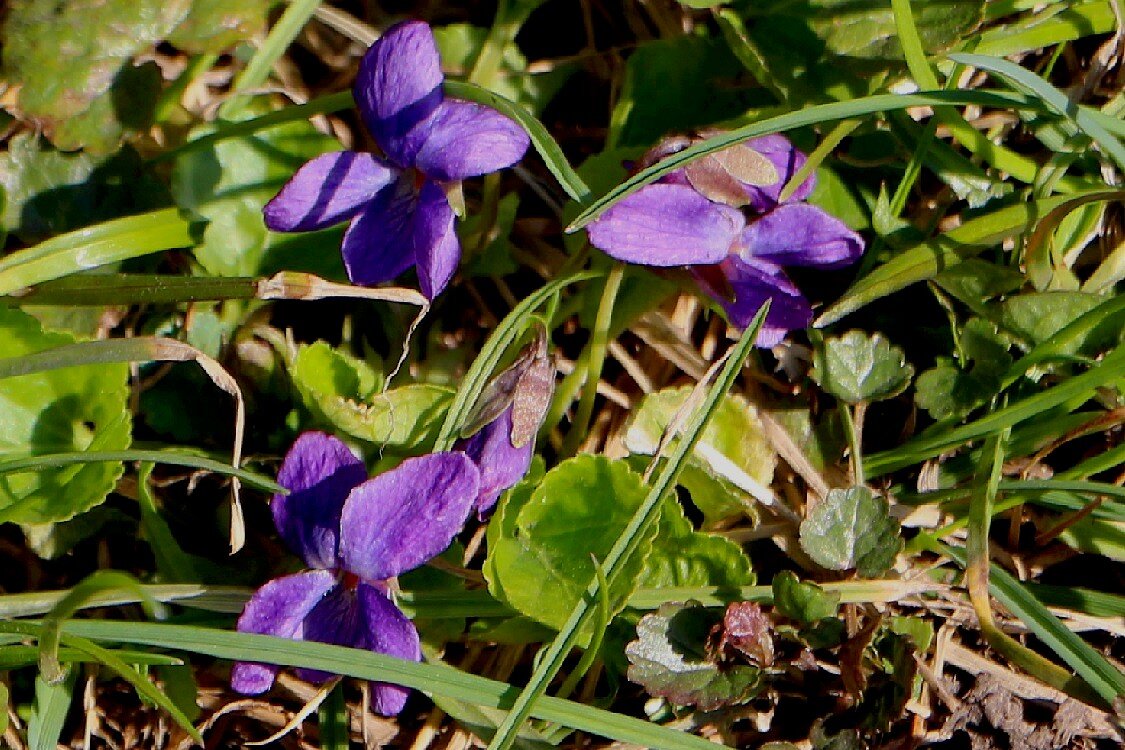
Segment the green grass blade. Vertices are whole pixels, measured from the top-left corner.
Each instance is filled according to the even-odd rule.
[[[174,603],[184,606],[222,613],[239,613],[253,592],[250,588],[239,586],[217,586],[201,584],[140,584],[141,595],[121,590],[95,592],[79,603],[78,609],[119,606],[138,603],[146,598],[163,603]],[[0,620],[37,616],[46,614],[68,595],[69,590],[56,590],[0,595]]]
[[[253,661],[322,670],[359,679],[390,682],[492,708],[509,709],[517,694],[516,688],[500,682],[463,673],[447,665],[416,663],[360,649],[353,649],[315,642],[294,641],[255,634],[233,632],[183,625],[92,620],[66,622],[62,632],[101,642],[125,643],[186,651],[224,659]],[[543,697],[534,705],[533,716],[618,741],[668,750],[714,750],[714,745],[701,738],[631,717],[552,697]],[[36,632],[38,625],[31,623],[0,622],[0,632]]]
[[[486,105],[504,114],[517,122],[527,131],[533,146],[543,159],[548,169],[570,197],[581,204],[587,203],[592,197],[590,189],[570,165],[561,148],[540,121],[519,105],[484,88],[468,82],[446,80],[444,88],[446,92],[452,96]]]
[[[533,312],[568,285],[598,277],[600,272],[585,271],[552,281],[534,292],[516,305],[498,325],[489,337],[466,374],[450,406],[435,443],[435,450],[450,450],[465,419],[485,385],[507,350],[525,330]]]
[[[194,245],[189,224],[175,208],[156,211],[114,220],[54,237],[35,246],[14,252],[0,259],[0,297],[36,284],[93,268],[169,249]]]
[[[287,493],[286,489],[268,477],[242,469],[236,469],[227,463],[196,454],[166,450],[141,450],[72,452],[33,455],[0,461],[0,475],[39,470],[82,463],[143,461],[201,469],[238,479],[247,485],[271,493]]]
[[[259,279],[251,277],[201,277],[164,274],[79,274],[34,286],[10,300],[18,305],[45,305],[90,306],[143,304],[161,304],[232,299],[252,299],[257,295]]]
[[[894,449],[869,456],[866,461],[867,469],[872,476],[884,474],[918,463],[968,442],[985,438],[1031,417],[1082,396],[1093,396],[1097,388],[1125,375],[1125,348],[1119,348],[1085,372],[1061,382],[1057,385],[996,410],[970,423],[931,435],[921,435]]]
[[[729,355],[726,362],[699,408],[695,410],[683,431],[675,448],[664,464],[645,498],[607,555],[602,567],[605,579],[612,579],[619,568],[638,552],[645,530],[659,518],[659,503],[674,485],[687,459],[721,400],[733,384],[751,350],[769,307],[768,301],[759,311]],[[547,648],[531,677],[489,745],[490,750],[507,750],[517,738],[518,730],[533,711],[536,701],[541,700],[549,683],[561,668],[576,640],[580,629],[589,616],[594,613],[598,599],[599,576],[595,576],[589,585],[585,595],[576,605],[560,632]]]
[[[321,705],[318,714],[320,750],[348,750],[350,733],[348,709],[344,695],[344,687],[342,683],[338,683],[332,690]]]
[[[1033,228],[1037,221],[1055,209],[1096,201],[1111,201],[1120,198],[1121,191],[1096,190],[1077,194],[1054,196],[998,209],[972,219],[940,236],[926,240],[903,251],[854,284],[839,300],[828,308],[813,324],[817,327],[823,327],[835,322],[875,300],[900,290],[912,284],[929,279],[968,258],[976,256],[1004,240]]]
[[[40,670],[45,679],[51,682],[59,682],[63,676],[63,671],[58,661],[57,654],[61,638],[61,623],[76,612],[92,597],[113,592],[126,591],[136,596],[150,618],[156,614],[156,602],[148,597],[137,581],[126,573],[110,570],[100,570],[90,575],[59,599],[44,619],[39,639]]]
[[[156,154],[150,160],[150,164],[173,160],[186,153],[210,146],[222,140],[244,136],[287,123],[307,119],[317,115],[328,114],[348,109],[355,105],[351,91],[343,91],[318,97],[303,104],[290,106],[248,119],[235,122],[222,122],[217,124],[214,131],[195,138],[175,148]]]
[[[68,711],[71,703],[76,682],[77,671],[71,666],[62,681],[55,683],[48,682],[42,674],[35,677],[35,696],[30,719],[28,723],[28,750],[57,750]]]
[[[1078,587],[1025,583],[1025,589],[1044,605],[1067,609],[1098,617],[1125,618],[1125,596]]]
[[[320,4],[320,0],[290,0],[288,6],[271,29],[261,47],[259,47],[247,65],[235,79],[232,85],[232,92],[237,94],[262,87],[267,81],[273,67],[313,15]],[[233,96],[223,103],[219,110],[220,117],[228,117],[239,109],[244,99],[242,95]]]
[[[1035,23],[1019,22],[994,26],[986,30],[975,39],[969,39],[965,46],[980,54],[1000,57],[1037,50],[1085,37],[1115,31],[1116,21],[1113,5],[1114,0],[1103,0],[1098,2],[1085,2],[1075,3],[1047,19]]]
[[[1125,147],[1094,119],[1068,99],[1066,95],[1023,67],[1005,59],[978,54],[954,53],[948,56],[953,61],[995,74],[1043,101],[1057,114],[1067,118],[1080,130],[1094,140],[1119,168],[1125,169]]]
[[[997,601],[1021,621],[1101,697],[1110,704],[1119,696],[1125,695],[1125,675],[1115,667],[1100,653],[1071,631],[1013,577],[999,566],[992,564],[990,574],[990,591]],[[961,549],[942,546],[941,551],[962,566],[966,565],[966,552]]]
[[[881,112],[899,110],[920,106],[963,105],[975,104],[984,106],[1044,111],[1044,105],[1031,97],[1004,92],[968,91],[931,91],[914,94],[878,94],[847,101],[815,105],[759,121],[704,140],[670,156],[636,174],[597,199],[577,216],[565,231],[573,232],[587,225],[611,206],[634,192],[694,160],[756,137],[821,123],[861,117]]]

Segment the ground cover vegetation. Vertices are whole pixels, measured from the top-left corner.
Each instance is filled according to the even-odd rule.
[[[1123,223],[1125,10],[1119,0],[809,0],[794,2],[523,0],[455,4],[345,0],[10,0],[0,12],[0,734],[10,748],[628,748],[1109,748],[1122,746],[1125,522]]]

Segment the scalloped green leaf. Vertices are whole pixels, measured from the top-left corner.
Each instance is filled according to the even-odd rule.
[[[629,661],[628,679],[641,685],[652,695],[666,698],[674,704],[708,710],[747,702],[756,695],[761,683],[761,671],[756,667],[746,665],[720,666],[711,659],[706,647],[708,637],[714,627],[722,621],[722,612],[703,608],[697,603],[680,604],[668,603],[641,619],[637,626],[637,639],[626,646],[626,655]]]
[[[269,232],[263,221],[262,208],[306,161],[318,155],[342,148],[338,141],[320,133],[308,122],[299,120],[241,137],[224,139],[184,153],[175,162],[171,179],[172,193],[177,205],[206,219],[208,223],[195,250],[196,257],[207,272],[217,276],[256,276],[280,269],[306,271],[333,278],[342,277],[339,251],[341,231],[338,227],[318,232],[283,234]],[[264,105],[246,107],[246,117],[265,113]],[[191,138],[197,138],[215,130],[209,125],[193,130]]]
[[[126,449],[131,441],[131,422],[128,409],[128,366],[124,364],[101,364],[45,371],[0,380],[0,456],[14,458],[31,454],[85,451],[111,451]],[[43,524],[66,520],[103,502],[124,470],[120,463],[98,462],[30,472],[0,475],[0,522]],[[71,335],[43,331],[38,321],[25,313],[0,307],[0,352],[9,358],[75,342]]]
[[[792,571],[782,571],[772,580],[773,603],[776,609],[785,616],[802,623],[809,624],[835,616],[840,600],[840,592],[829,592],[814,583],[801,581]]]
[[[861,577],[869,578],[881,575],[893,565],[895,557],[904,546],[898,521],[889,515],[889,504],[885,498],[874,495],[867,487],[858,486],[847,489],[832,489],[823,500],[814,507],[800,526],[799,539],[801,547],[817,563],[830,570],[856,570]]]
[[[645,588],[678,587],[706,587],[710,586],[731,587],[751,585],[756,582],[749,558],[738,544],[723,537],[694,530],[678,500],[668,495],[662,502],[658,531],[639,583]]]
[[[424,447],[431,444],[452,399],[453,391],[446,387],[422,383],[410,384],[382,391],[383,376],[364,361],[330,347],[323,341],[300,348],[290,370],[293,382],[305,406],[317,421],[357,438],[380,445],[393,445],[408,448]]]
[[[905,390],[913,375],[913,367],[907,363],[903,351],[889,342],[880,334],[868,334],[856,329],[839,336],[828,338],[816,349],[811,377],[827,392],[848,403],[870,402],[892,398]]]
[[[707,522],[713,523],[748,513],[752,507],[754,486],[764,487],[770,485],[778,458],[765,438],[754,407],[738,395],[726,395],[693,451],[680,478],[680,484],[688,490],[695,505],[703,512]],[[691,386],[685,386],[647,394],[632,416],[624,438],[626,446],[633,454],[654,455],[663,433],[691,393]]]
[[[13,0],[10,4],[2,32],[4,74],[12,84],[20,85],[19,102],[23,114],[39,124],[55,144],[68,149],[88,147],[103,153],[111,151],[126,131],[147,128],[160,82],[158,70],[151,64],[134,67],[131,58],[157,44],[183,19],[192,3],[188,0]]]
[[[489,526],[489,555],[483,569],[493,595],[521,613],[555,629],[561,628],[595,576],[595,559],[604,559],[648,492],[642,478],[623,461],[592,455],[581,455],[564,461],[547,473],[534,489],[524,484],[509,494]],[[641,548],[646,554],[633,555],[609,581],[608,593],[611,617],[622,610],[641,577],[647,551],[659,525],[653,524]],[[588,630],[579,635],[579,643],[590,639]]]
[[[940,356],[935,367],[922,373],[917,380],[915,398],[917,404],[936,419],[961,418],[986,402],[1001,389],[1004,376],[1012,362],[1007,343],[991,323],[974,317],[965,324],[958,339],[958,362]]]

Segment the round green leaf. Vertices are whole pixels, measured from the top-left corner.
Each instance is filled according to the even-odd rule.
[[[561,628],[595,576],[595,559],[604,559],[648,492],[640,476],[624,463],[600,456],[582,455],[558,464],[530,493],[526,485],[509,494],[489,527],[489,558],[483,568],[492,594],[518,611],[556,629]],[[643,553],[630,558],[609,581],[610,615],[620,612],[639,581],[645,562]],[[579,637],[581,641],[589,638],[588,632]],[[654,523],[649,534],[657,533]]]
[[[126,449],[131,441],[131,420],[127,409],[128,387],[128,367],[124,364],[101,364],[39,372],[0,380],[0,456],[15,458],[31,454],[85,451],[111,451]],[[102,502],[124,470],[120,463],[97,462],[0,476],[0,522],[47,523],[65,520]],[[75,342],[73,336],[44,332],[37,320],[23,312],[0,308],[0,351],[9,358]]]
[[[833,488],[800,525],[799,540],[802,548],[817,563],[830,570],[843,570],[856,569],[861,577],[874,577],[882,574],[891,567],[896,556],[903,546],[898,521],[890,517],[887,499],[874,495],[867,487],[856,486],[845,490]]]
[[[675,497],[667,495],[663,500],[657,535],[645,564],[640,583],[645,588],[718,586],[733,587],[753,585],[756,579],[751,569],[750,561],[739,545],[726,538],[694,530]]]
[[[827,339],[816,349],[811,377],[827,392],[848,403],[866,402],[887,399],[899,394],[908,386],[913,373],[913,367],[907,364],[902,350],[892,345],[879,334],[870,335],[854,329],[841,336]]]

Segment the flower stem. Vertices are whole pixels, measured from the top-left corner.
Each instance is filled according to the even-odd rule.
[[[597,385],[600,380],[605,359],[614,305],[619,292],[625,268],[623,264],[617,262],[608,274],[601,298],[594,327],[582,361],[585,368],[585,382],[574,420],[560,452],[563,457],[574,455],[585,438],[593,412],[597,391]]]

